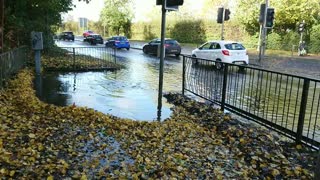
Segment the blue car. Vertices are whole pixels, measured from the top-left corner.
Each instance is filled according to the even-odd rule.
[[[107,39],[105,44],[107,48],[108,47],[115,48],[119,49],[124,48],[128,50],[130,49],[130,43],[128,39],[126,38],[128,37],[122,36],[113,36]]]

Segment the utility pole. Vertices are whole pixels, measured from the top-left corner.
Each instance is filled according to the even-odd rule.
[[[6,0],[0,0],[0,53],[4,52],[4,1]]]

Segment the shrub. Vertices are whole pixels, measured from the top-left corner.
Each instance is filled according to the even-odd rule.
[[[184,20],[186,21],[177,22],[170,30],[170,37],[175,39],[183,43],[202,43],[206,41],[206,35],[204,25],[202,21],[200,20]]]
[[[316,25],[311,28],[310,37],[310,47],[307,49],[312,53],[320,53],[320,25]]]
[[[276,33],[272,32],[274,33],[269,34],[267,38],[267,49],[279,50],[282,49],[282,39],[280,35]]]

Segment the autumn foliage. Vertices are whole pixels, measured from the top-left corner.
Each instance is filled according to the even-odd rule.
[[[306,153],[304,147],[291,146],[288,142],[284,142],[275,134],[258,126],[236,120],[209,105],[197,102],[177,94],[166,94],[167,99],[175,105],[174,112],[170,118],[162,122],[142,122],[118,118],[111,115],[107,115],[85,107],[79,107],[75,104],[67,107],[59,107],[41,102],[35,95],[33,88],[33,71],[26,69],[17,74],[16,78],[10,81],[7,88],[0,92],[0,177],[18,179],[61,179],[70,177],[76,179],[107,179],[111,178],[122,179],[167,179],[171,178],[184,179],[301,179],[312,179],[312,156]]]

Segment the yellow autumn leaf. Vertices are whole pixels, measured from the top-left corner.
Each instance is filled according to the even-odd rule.
[[[272,175],[275,177],[279,175],[280,174],[279,170],[275,169],[272,170]]]
[[[35,134],[32,133],[28,135],[30,138],[35,138]]]
[[[286,175],[291,176],[293,175],[293,173],[290,169],[286,169],[285,171]]]
[[[47,177],[47,180],[54,180],[54,177],[50,175],[50,176]]]
[[[83,174],[80,179],[81,180],[87,180],[87,176],[84,174]]]
[[[241,144],[245,143],[245,139],[241,138],[240,137],[240,142]]]
[[[145,161],[148,165],[151,161],[147,156],[145,159]]]
[[[14,176],[15,172],[14,170],[11,170],[9,175],[12,177]]]
[[[299,143],[297,146],[296,144],[296,149],[301,150],[302,148],[302,147]]]

